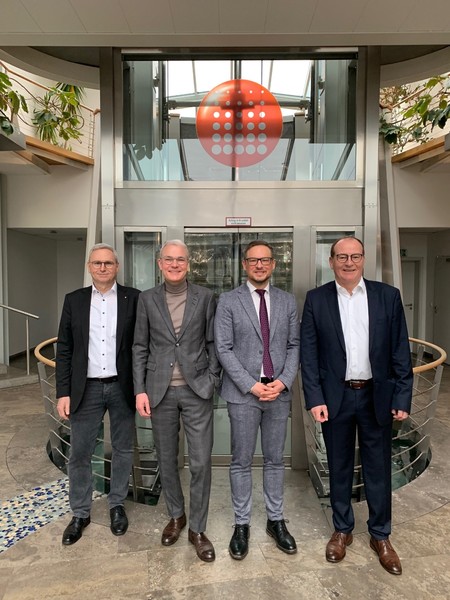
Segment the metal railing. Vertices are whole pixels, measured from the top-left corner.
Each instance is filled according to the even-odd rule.
[[[413,358],[413,370],[414,376],[412,406],[409,418],[401,422],[394,421],[392,433],[392,488],[397,489],[417,478],[427,467],[431,459],[431,427],[436,409],[443,369],[447,354],[442,348],[424,340],[409,338],[414,347]],[[304,418],[310,477],[319,497],[329,497],[329,476],[326,450],[320,424],[315,421],[310,413],[305,410]],[[364,499],[364,489],[358,444],[356,444],[353,489],[353,497],[358,500]],[[437,358],[430,361],[423,360],[426,349],[438,354]]]
[[[20,314],[25,317],[26,337],[26,355],[27,375],[31,374],[30,373],[30,352],[29,319],[31,318],[35,319],[39,319],[39,316],[2,304],[0,304],[0,308]]]
[[[416,478],[428,465],[430,460],[431,426],[436,408],[443,368],[447,355],[443,349],[426,341],[410,338],[410,342],[414,345],[413,359],[415,365],[413,369],[414,375],[413,400],[411,414],[407,420],[393,425],[392,452],[392,469],[393,487],[398,488]],[[41,350],[47,346],[55,344],[57,337],[43,342],[36,347],[35,354],[38,360],[38,369],[45,410],[48,419],[49,431],[49,443],[53,461],[63,470],[69,456],[70,442],[70,423],[59,418],[56,407],[54,376],[55,361],[42,355]],[[159,475],[151,430],[143,419],[136,417],[135,456],[130,484],[135,501],[147,503],[149,498],[158,496]],[[325,448],[320,428],[308,413],[305,417],[305,424],[310,476],[319,496],[324,497],[329,495],[328,480],[328,468]],[[100,434],[93,459],[96,488],[102,490],[105,483],[109,478],[110,461],[105,452],[106,437]],[[363,499],[363,486],[359,458],[359,448],[356,446],[356,454],[353,496],[358,499]],[[426,348],[438,354],[437,359],[426,362],[424,356]]]

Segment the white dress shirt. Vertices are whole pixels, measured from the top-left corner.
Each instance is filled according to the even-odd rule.
[[[367,294],[366,287],[362,278],[351,294],[336,282],[337,291],[340,316],[343,330],[346,349],[347,365],[345,380],[366,380],[372,378],[372,374],[369,356],[369,320]]]
[[[116,358],[117,303],[117,285],[115,282],[113,287],[104,294],[98,291],[94,285],[92,287],[92,293],[90,311],[89,339],[88,352],[88,367],[87,378],[103,378],[117,375]]]

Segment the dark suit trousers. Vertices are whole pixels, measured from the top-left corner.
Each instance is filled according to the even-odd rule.
[[[182,420],[187,439],[189,468],[191,477],[190,488],[189,526],[192,531],[199,533],[206,531],[211,483],[211,455],[213,443],[213,401],[200,398],[187,386],[174,386],[169,388],[161,402],[151,409],[152,427],[160,471],[162,489],[170,518],[180,518],[185,512],[184,497],[180,480],[178,461],[180,418]]]
[[[385,539],[391,534],[391,461],[392,423],[381,427],[375,418],[372,389],[353,390],[346,387],[339,414],[333,419],[322,424],[322,429],[326,446],[330,476],[330,493],[334,527],[339,532],[350,533],[354,527],[354,517],[351,501],[351,497],[354,471],[355,439],[357,430],[365,492],[369,510],[368,531],[376,540]]]
[[[110,508],[122,504],[127,497],[129,481],[133,458],[133,445],[135,426],[135,411],[131,409],[122,392],[118,382],[107,384],[88,381],[82,401],[76,412],[70,415],[71,435],[71,446],[68,466],[70,506],[75,516],[85,518],[90,514],[92,498],[92,475],[91,460],[95,448],[96,440],[104,415],[107,409],[109,414],[112,450],[110,491],[108,495],[108,501]]]

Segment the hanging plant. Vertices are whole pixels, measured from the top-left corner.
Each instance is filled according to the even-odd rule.
[[[0,72],[0,130],[7,135],[11,135],[14,131],[15,128],[13,123],[15,116],[17,116],[20,110],[24,112],[28,113],[28,107],[24,96],[12,89],[12,83],[7,74],[3,72]]]
[[[399,152],[409,143],[424,143],[430,140],[435,126],[444,129],[450,116],[450,75],[446,75],[436,76],[418,84],[388,87],[381,90],[380,99],[380,105],[382,109],[382,114],[380,120],[380,133],[388,144],[396,146],[395,150]]]
[[[36,126],[38,135],[42,140],[56,145],[60,145],[62,139],[64,148],[71,149],[68,143],[71,140],[80,140],[83,135],[82,130],[84,123],[84,119],[81,112],[80,106],[84,93],[84,89],[70,84],[62,83],[58,83],[53,87],[41,98],[36,98],[36,107],[33,114],[33,124]]]

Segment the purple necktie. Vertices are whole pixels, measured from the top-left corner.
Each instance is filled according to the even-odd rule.
[[[274,372],[271,356],[270,358],[269,344],[270,336],[269,322],[266,303],[264,295],[266,290],[262,289],[256,289],[256,291],[260,296],[260,305],[259,314],[261,330],[263,342],[263,367],[264,375],[269,378],[273,378]]]

